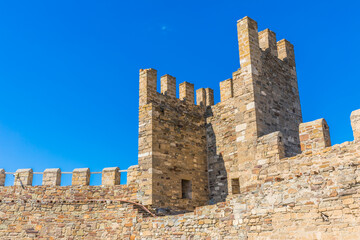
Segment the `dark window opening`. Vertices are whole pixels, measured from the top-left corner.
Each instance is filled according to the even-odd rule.
[[[192,182],[190,180],[186,180],[182,179],[181,181],[182,193],[182,199],[192,199]]]
[[[239,178],[234,178],[232,179],[231,180],[232,194],[239,194],[240,192],[240,187]]]

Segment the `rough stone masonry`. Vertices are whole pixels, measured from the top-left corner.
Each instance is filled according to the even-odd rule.
[[[240,68],[232,74],[232,78],[220,82],[221,101],[214,106],[213,90],[209,88],[194,89],[193,83],[184,82],[179,85],[179,98],[177,98],[176,77],[166,74],[160,78],[161,92],[157,92],[158,77],[156,69],[141,69],[139,80],[139,147],[138,164],[127,169],[127,185],[120,185],[120,171],[118,167],[107,168],[102,171],[102,186],[89,186],[91,171],[87,168],[75,169],[72,173],[72,186],[61,186],[61,169],[47,169],[43,174],[43,186],[32,186],[33,169],[20,169],[14,173],[14,186],[5,186],[6,171],[0,168],[0,239],[244,239],[360,239],[360,110],[353,111],[350,119],[354,134],[354,141],[331,146],[329,127],[324,118],[303,124],[296,75],[294,46],[285,39],[277,41],[275,33],[268,29],[258,32],[257,23],[247,16],[237,22],[240,62]]]

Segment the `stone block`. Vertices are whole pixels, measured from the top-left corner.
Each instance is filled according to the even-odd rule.
[[[161,92],[162,94],[176,98],[176,78],[170,75],[166,74],[160,78],[161,86]]]
[[[257,160],[272,159],[281,159],[285,157],[285,153],[283,139],[282,133],[279,131],[262,136],[257,139],[256,149],[256,153],[255,157]]]
[[[5,171],[4,169],[0,169],[0,186],[5,186],[5,180],[6,176]]]
[[[353,130],[354,139],[355,141],[359,141],[360,139],[360,109],[359,109],[357,110],[356,110],[351,113],[351,118],[350,116],[351,121],[351,125]]]
[[[233,86],[232,79],[227,79],[227,80],[220,82],[220,94],[221,102],[222,102],[228,99],[233,97]]]
[[[204,88],[199,88],[201,89],[197,89],[196,92],[196,104],[200,106],[205,106],[206,104],[206,92]]]
[[[120,181],[121,177],[119,170],[121,170],[117,167],[112,167],[108,168],[104,168],[102,172],[102,185],[112,186],[115,185],[120,185]]]
[[[194,105],[194,84],[188,82],[184,82],[179,85],[179,98],[182,100],[184,100],[190,103],[193,103]]]
[[[319,119],[314,121],[305,123],[301,123],[299,127],[299,134],[301,146],[301,150],[304,152],[307,151],[316,150],[320,150],[331,146],[331,142],[330,137],[329,128],[325,120],[326,119]]]
[[[136,183],[136,182],[140,177],[141,173],[139,169],[139,166],[137,165],[133,165],[128,168],[127,175],[127,184],[131,184]]]
[[[44,172],[43,177],[43,185],[46,186],[60,186],[61,182],[61,170],[58,168],[54,168],[50,169],[46,169]]]
[[[287,62],[290,66],[294,67],[295,65],[295,60],[294,47],[290,42],[285,39],[283,39],[277,42],[277,44],[278,57],[282,60]]]
[[[277,50],[276,35],[274,32],[268,29],[262,30],[264,31],[259,32],[259,44],[261,49],[265,51],[268,50],[272,55],[277,56]]]
[[[214,105],[214,96],[213,89],[209,88],[207,88],[205,89],[206,95],[206,106],[210,106]]]
[[[31,169],[18,169],[15,174],[14,182],[14,186],[30,186],[32,185],[33,175],[33,170]]]
[[[89,185],[90,181],[90,169],[88,168],[78,168],[73,170],[72,181],[72,185]]]
[[[157,85],[157,70],[153,69],[149,68],[151,69],[140,69],[139,78],[139,106],[142,106],[149,103],[156,95]]]

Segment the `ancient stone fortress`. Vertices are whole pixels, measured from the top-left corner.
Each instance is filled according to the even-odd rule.
[[[236,239],[360,239],[360,110],[354,111],[350,119],[354,134],[354,141],[331,146],[329,128],[324,118],[303,124],[299,97],[293,44],[284,39],[277,42],[275,33],[268,29],[258,32],[257,23],[246,16],[237,22],[240,60],[241,68],[233,73],[231,78],[220,82],[221,101],[214,106],[213,89],[205,88],[196,89],[196,104],[194,85],[185,81],[179,85],[179,99],[177,95],[175,77],[168,75],[161,76],[161,93],[157,92],[157,71],[153,69],[140,69],[139,104],[139,144],[138,165],[130,167],[127,171],[127,185],[120,185],[120,168],[107,168],[102,171],[102,186],[89,186],[90,170],[86,168],[72,171],[72,186],[60,186],[61,169],[48,169],[43,172],[43,185],[32,187],[33,170],[21,169],[14,173],[14,186],[4,186],[5,176],[11,174],[0,169],[0,239]]]

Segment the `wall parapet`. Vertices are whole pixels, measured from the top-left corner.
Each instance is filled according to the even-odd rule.
[[[305,123],[301,123],[299,127],[299,133],[301,146],[301,150],[304,152],[305,151],[309,151],[313,150],[315,151],[323,149],[331,146],[331,142],[330,137],[329,128],[325,120],[325,119],[322,118],[317,120]]]
[[[90,172],[90,168],[78,168],[71,172],[63,172],[58,168],[45,169],[44,172],[33,172],[32,168],[26,169],[19,169],[15,172],[6,172],[5,169],[0,169],[0,187],[5,185],[6,175],[14,175],[14,186],[33,186],[33,175],[43,175],[42,184],[44,186],[61,186],[61,178],[62,174],[72,174],[72,185],[90,185],[90,176],[93,174],[102,174],[102,185],[107,186],[111,186],[120,185],[121,173],[127,173],[129,170],[121,170],[117,167],[113,167],[111,168],[104,168],[102,172]]]
[[[351,113],[351,118],[350,116],[351,121],[351,125],[353,130],[354,139],[355,141],[359,141],[360,139],[360,109],[359,109],[357,110],[356,110]]]

